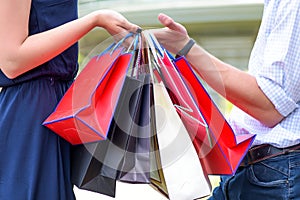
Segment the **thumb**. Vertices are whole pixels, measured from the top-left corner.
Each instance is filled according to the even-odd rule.
[[[174,31],[179,32],[183,34],[187,34],[187,32],[184,26],[176,22],[170,17],[165,14],[161,13],[158,15],[158,19],[161,23],[163,25]]]

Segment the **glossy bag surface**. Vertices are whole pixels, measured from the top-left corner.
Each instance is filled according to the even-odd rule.
[[[253,134],[241,135],[235,135],[232,129],[202,84],[199,79],[193,71],[191,67],[184,57],[180,57],[173,61],[183,82],[188,90],[189,94],[196,106],[192,109],[198,109],[201,114],[201,117],[205,123],[205,128],[194,120],[190,120],[184,124],[191,129],[190,134],[194,138],[193,142],[205,171],[209,174],[219,175],[220,174],[226,174],[230,175],[235,173],[240,163],[250,147],[255,137]],[[180,90],[182,94],[185,90]],[[187,93],[183,95],[187,98]],[[180,115],[184,118],[184,115]],[[178,80],[178,85],[180,81]]]
[[[155,57],[158,65],[157,70],[159,73],[162,80],[166,86],[173,103],[192,140],[204,169],[205,173],[216,175],[225,174],[229,175],[234,174],[243,158],[254,140],[255,135],[250,134],[246,135],[240,135],[236,136],[228,123],[213,101],[188,62],[183,56],[176,59],[162,47],[160,45],[152,33],[148,33],[147,39],[148,43],[152,43],[152,49],[156,49]]]
[[[146,131],[150,128],[145,128],[148,124],[150,119],[142,116],[144,111],[148,109],[149,95],[147,98],[147,93],[149,93],[149,77],[142,76],[138,79],[130,77],[126,77],[125,81],[111,124],[106,140],[77,145],[73,145],[72,158],[72,181],[78,188],[96,192],[111,196],[115,196],[116,185],[116,181],[120,180],[130,182],[141,182],[145,183],[150,181],[149,173],[150,169],[150,159],[149,154],[150,148],[147,147],[147,139],[151,143]],[[135,140],[140,138],[135,136],[137,129],[139,134],[144,133],[146,141],[142,143]],[[137,120],[143,120],[145,127],[139,127],[139,123],[135,124]],[[141,160],[137,156],[139,153],[147,157]],[[145,145],[140,147],[137,145]],[[144,168],[138,168],[142,166]]]
[[[135,106],[136,108],[128,117],[132,117],[132,127],[127,146],[125,150],[125,154],[122,167],[121,166],[119,180],[128,182],[141,183],[150,183],[150,141],[151,133],[150,112],[151,104],[150,106],[151,98],[150,74],[142,74],[137,78],[144,84],[140,86],[140,96],[139,100]],[[132,102],[129,102],[129,107],[133,107]]]
[[[72,144],[80,144],[98,141],[106,139],[116,107],[124,82],[126,74],[132,58],[132,53],[123,53],[121,47],[112,52],[105,52],[98,56],[93,57],[78,76],[61,100],[51,115],[45,120],[43,124]]]
[[[210,182],[207,175],[204,172],[195,149],[192,143],[191,139],[174,106],[163,83],[154,84],[153,90],[154,94],[154,99],[157,143],[161,166],[161,170],[163,174],[165,185],[167,190],[167,194],[169,199],[183,200],[188,199],[195,199],[204,197],[210,194],[211,188]]]
[[[99,172],[103,164],[98,159],[93,156],[96,154],[103,154],[104,152],[97,147],[100,146],[96,143],[90,143],[87,145],[77,145],[73,146],[72,157],[72,170],[71,177],[72,183],[78,187],[78,188],[103,194],[113,197],[115,197],[116,189],[116,180],[108,177],[102,176]]]

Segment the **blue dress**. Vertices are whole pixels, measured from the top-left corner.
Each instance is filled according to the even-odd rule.
[[[77,61],[78,53],[78,44],[74,45],[61,54],[50,61],[14,79],[8,79],[0,70],[0,87],[2,87],[0,94],[0,200],[71,200],[75,199],[73,188],[71,181],[70,161],[71,145],[53,132],[42,125],[43,121],[48,117],[72,82],[77,73],[78,67]],[[32,0],[29,27],[30,35],[50,29],[77,18],[77,0]]]

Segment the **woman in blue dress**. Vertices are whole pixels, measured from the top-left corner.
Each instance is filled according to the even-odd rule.
[[[137,30],[137,26],[129,22],[119,13],[109,10],[98,10],[78,19],[77,14],[77,0],[2,0],[0,4],[0,87],[2,87],[0,95],[0,200],[70,200],[75,199],[70,178],[70,144],[42,125],[42,123],[53,110],[76,75],[78,68],[77,60],[78,54],[77,41],[95,27],[105,28],[112,36],[121,33],[125,34]]]

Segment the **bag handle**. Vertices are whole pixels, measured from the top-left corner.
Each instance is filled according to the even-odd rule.
[[[158,63],[158,67],[160,67],[159,64],[164,64],[164,62],[162,60],[161,56],[164,56],[164,52],[166,52],[167,51],[163,50],[155,37],[152,32],[146,31],[145,30],[147,41],[149,44],[151,51],[154,56],[157,63]],[[177,85],[167,69],[166,65],[165,67],[166,71],[168,77],[170,77],[171,84],[175,86]],[[185,86],[185,84],[182,80],[179,74],[176,69],[176,71],[177,73],[180,78],[181,84]],[[181,94],[177,87],[174,87],[175,91],[176,89],[177,94]],[[185,110],[190,110],[188,111],[192,112],[194,111],[190,108],[185,108]],[[185,104],[185,105],[189,105],[184,101],[184,99],[185,98],[181,97]],[[177,105],[175,105],[179,108],[183,108],[183,106]],[[164,80],[163,75],[161,72],[161,78]],[[155,50],[158,50],[158,53],[161,55],[157,55],[157,51]],[[166,81],[164,81],[162,82],[166,83]],[[203,119],[202,115],[201,116]]]
[[[112,51],[112,52],[116,50],[118,48],[123,44],[125,40],[135,35],[134,34],[134,33],[131,32],[129,33],[119,41],[117,43],[116,42],[114,47]]]
[[[131,37],[135,34],[131,32],[129,33],[123,38],[118,42],[117,43],[115,42],[111,43],[108,47],[97,56],[97,60],[103,55],[109,52],[109,50],[111,55],[115,50],[121,46],[124,41],[130,37]]]
[[[172,60],[174,60],[174,57],[166,50],[161,46],[152,32],[148,31],[144,31],[145,38],[146,38],[153,56],[154,56],[155,62],[157,63],[156,65],[156,69],[160,68],[159,64],[165,64],[162,60],[164,55],[168,56],[168,59],[170,59],[172,64],[173,64]],[[212,141],[212,140],[208,125],[206,124],[203,116],[201,112],[199,110],[198,112],[203,122],[202,122],[191,115],[189,113],[193,112],[197,112],[198,111],[194,111],[191,107],[187,107],[176,104],[173,104],[175,108],[181,112],[183,114],[202,126],[205,127],[207,136],[210,146],[211,147],[213,146]],[[166,72],[170,78],[172,84],[176,86],[175,82],[171,75],[169,74],[168,70],[166,70]],[[186,85],[179,74],[179,72],[175,69],[177,73],[180,78],[182,85],[186,87]],[[177,92],[177,94],[181,94],[177,87],[174,87]],[[160,75],[163,80],[163,82],[165,82],[162,73],[160,73]],[[181,97],[181,98],[185,104],[186,105],[188,105],[185,101],[183,97]],[[194,104],[194,100],[192,96],[188,93],[192,99]],[[165,66],[166,69],[168,68]],[[186,90],[188,91],[187,87]]]
[[[153,72],[154,71],[156,71],[160,77],[162,80],[163,78],[163,74],[162,76],[161,70],[159,65],[159,61],[160,59],[157,54],[157,50],[154,44],[154,42],[151,38],[151,32],[147,30],[144,30],[143,33],[144,36],[148,46],[149,51],[149,65],[151,76],[152,79],[154,83],[158,83],[158,80]],[[153,60],[150,58],[150,54],[152,55],[154,59]],[[154,62],[151,62],[152,61]]]

